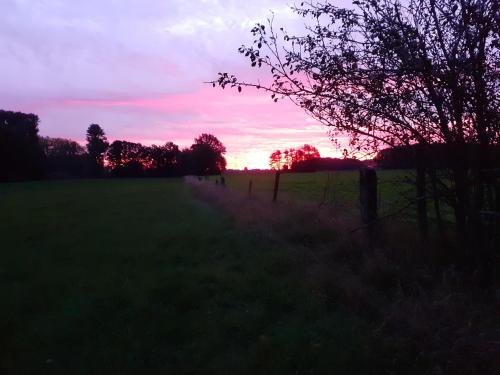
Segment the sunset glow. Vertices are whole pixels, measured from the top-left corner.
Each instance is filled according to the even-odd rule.
[[[55,1],[46,1],[35,4],[26,1],[6,0],[0,6],[7,18],[0,26],[0,41],[10,53],[0,55],[0,69],[3,73],[0,91],[0,108],[35,113],[40,117],[40,134],[55,137],[66,137],[82,142],[87,125],[98,122],[104,129],[110,140],[121,139],[149,144],[162,144],[170,140],[182,147],[189,146],[197,135],[204,132],[214,133],[227,147],[228,168],[267,168],[269,153],[278,148],[296,147],[306,143],[316,146],[323,156],[340,156],[340,151],[334,148],[328,137],[326,128],[311,120],[301,109],[286,101],[275,103],[261,91],[249,90],[239,94],[235,91],[215,89],[203,82],[216,78],[217,72],[229,70],[249,79],[266,79],[266,72],[252,69],[237,52],[239,45],[251,41],[250,29],[255,22],[265,20],[272,8],[281,24],[292,29],[300,27],[302,21],[293,15],[282,1],[256,1],[251,3],[236,1],[149,1],[146,6],[142,1],[104,2],[93,0],[78,4]]]

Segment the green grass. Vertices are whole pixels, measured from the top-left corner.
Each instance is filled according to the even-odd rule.
[[[359,212],[359,171],[336,171],[334,172],[299,173],[282,173],[280,177],[280,183],[278,199],[288,198],[316,203],[328,204],[339,209],[351,212]],[[379,216],[391,215],[397,213],[402,220],[415,221],[416,209],[408,203],[414,200],[416,195],[415,186],[410,182],[415,180],[415,172],[411,170],[377,170],[378,184],[378,204]],[[227,186],[240,191],[247,191],[250,179],[253,184],[252,188],[254,192],[268,195],[271,200],[274,186],[275,173],[242,173],[225,175]],[[453,221],[452,209],[442,204],[442,216],[449,221]],[[431,220],[434,216],[433,205],[429,199],[428,204],[428,212]]]
[[[359,171],[338,171],[336,172],[299,173],[282,173],[280,177],[280,194],[285,195],[293,199],[305,200],[317,203],[324,202],[344,206],[350,209],[359,205]],[[380,209],[381,213],[388,213],[392,210],[397,209],[407,202],[404,196],[413,197],[413,187],[404,180],[413,177],[413,172],[404,170],[383,170],[377,171],[378,179],[378,190]],[[253,182],[253,191],[268,194],[271,198],[274,185],[274,174],[270,173],[262,174],[234,174],[226,176],[227,185],[232,188],[243,190],[248,190],[248,182],[251,178]]]
[[[0,301],[0,374],[136,374],[141,373],[186,374],[347,374],[384,373],[393,356],[374,345],[367,334],[369,326],[317,298],[301,281],[301,270],[290,257],[285,246],[242,231],[224,214],[193,199],[186,185],[180,180],[91,180],[87,181],[41,182],[0,185]]]

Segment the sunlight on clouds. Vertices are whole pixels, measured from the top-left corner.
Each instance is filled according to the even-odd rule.
[[[202,37],[199,33],[203,31],[209,33],[212,37],[216,33],[220,33],[230,31],[244,31],[248,32],[256,23],[265,21],[273,13],[277,16],[279,16],[281,21],[288,21],[298,17],[291,10],[289,6],[277,0],[275,5],[272,1],[257,1],[245,3],[237,1],[224,1],[224,2],[205,0],[199,1],[192,1],[190,6],[183,5],[182,17],[177,20],[172,20],[163,30],[175,35],[188,35]],[[226,34],[225,37],[230,36]]]
[[[170,140],[184,147],[190,145],[195,137],[202,133],[214,133],[227,147],[229,168],[267,168],[268,155],[277,148],[297,147],[306,143],[316,145],[324,155],[334,155],[326,129],[288,101],[272,102],[268,94],[257,90],[245,90],[240,94],[232,90],[213,89],[202,82],[216,78],[219,71],[228,71],[248,80],[265,82],[270,79],[264,70],[252,69],[236,49],[243,43],[251,43],[253,39],[250,30],[256,22],[264,22],[274,11],[276,23],[288,30],[303,28],[303,20],[290,10],[287,2],[280,0],[256,0],[249,2],[234,0],[149,0],[146,5],[143,0],[104,1],[96,0],[73,2],[58,0],[1,0],[0,10],[5,16],[0,25],[0,43],[9,53],[0,56],[0,69],[3,73],[0,89],[0,102],[5,109],[37,113],[40,118],[40,133],[45,136],[64,137],[82,140],[89,123],[98,123],[104,128],[110,140],[123,139],[151,144],[163,144]]]

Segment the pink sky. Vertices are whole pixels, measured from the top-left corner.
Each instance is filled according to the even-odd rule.
[[[182,146],[189,146],[195,137],[204,132],[214,134],[227,146],[228,168],[267,168],[269,153],[278,148],[295,147],[307,143],[317,146],[323,156],[337,156],[341,153],[334,148],[328,137],[326,128],[311,120],[301,109],[286,101],[275,103],[261,91],[245,90],[241,93],[213,88],[202,82],[214,79],[219,71],[229,71],[248,79],[267,78],[267,72],[251,68],[237,50],[241,44],[251,42],[250,28],[256,21],[265,21],[271,9],[275,12],[276,22],[292,31],[300,28],[303,22],[289,11],[286,1],[272,0],[239,1],[195,0],[190,1],[176,0],[87,0],[83,2],[70,2],[55,0],[1,0],[0,11],[4,16],[0,28],[0,70],[2,77],[0,88],[0,109],[34,112],[40,116],[40,134],[56,137],[66,137],[82,141],[89,123],[98,123],[104,128],[110,140],[123,139],[150,144],[172,141]]]

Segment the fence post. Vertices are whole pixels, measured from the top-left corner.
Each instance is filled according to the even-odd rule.
[[[223,187],[224,187],[226,186],[225,181],[225,177],[221,175],[220,178],[220,182]]]
[[[273,202],[275,202],[277,201],[277,197],[279,188],[280,176],[280,172],[281,171],[277,170],[275,176],[274,187],[273,198]]]
[[[493,210],[498,214],[496,215],[500,215],[500,170],[497,174],[494,184],[494,205]],[[500,217],[497,216],[495,219],[495,237],[494,242],[496,245],[496,249],[500,248]]]
[[[427,239],[428,235],[427,203],[426,194],[426,161],[424,145],[422,144],[418,144],[416,150],[416,171],[417,169],[416,183],[417,214],[419,230],[421,235],[423,239]]]
[[[252,179],[250,179],[248,185],[248,196],[251,197],[252,193],[252,186],[253,184]]]
[[[367,225],[369,244],[370,248],[373,248],[375,232],[375,222],[378,217],[377,208],[377,175],[374,169],[367,168],[363,169],[360,169],[360,178],[359,182],[360,186],[360,202],[361,214],[363,223]]]

